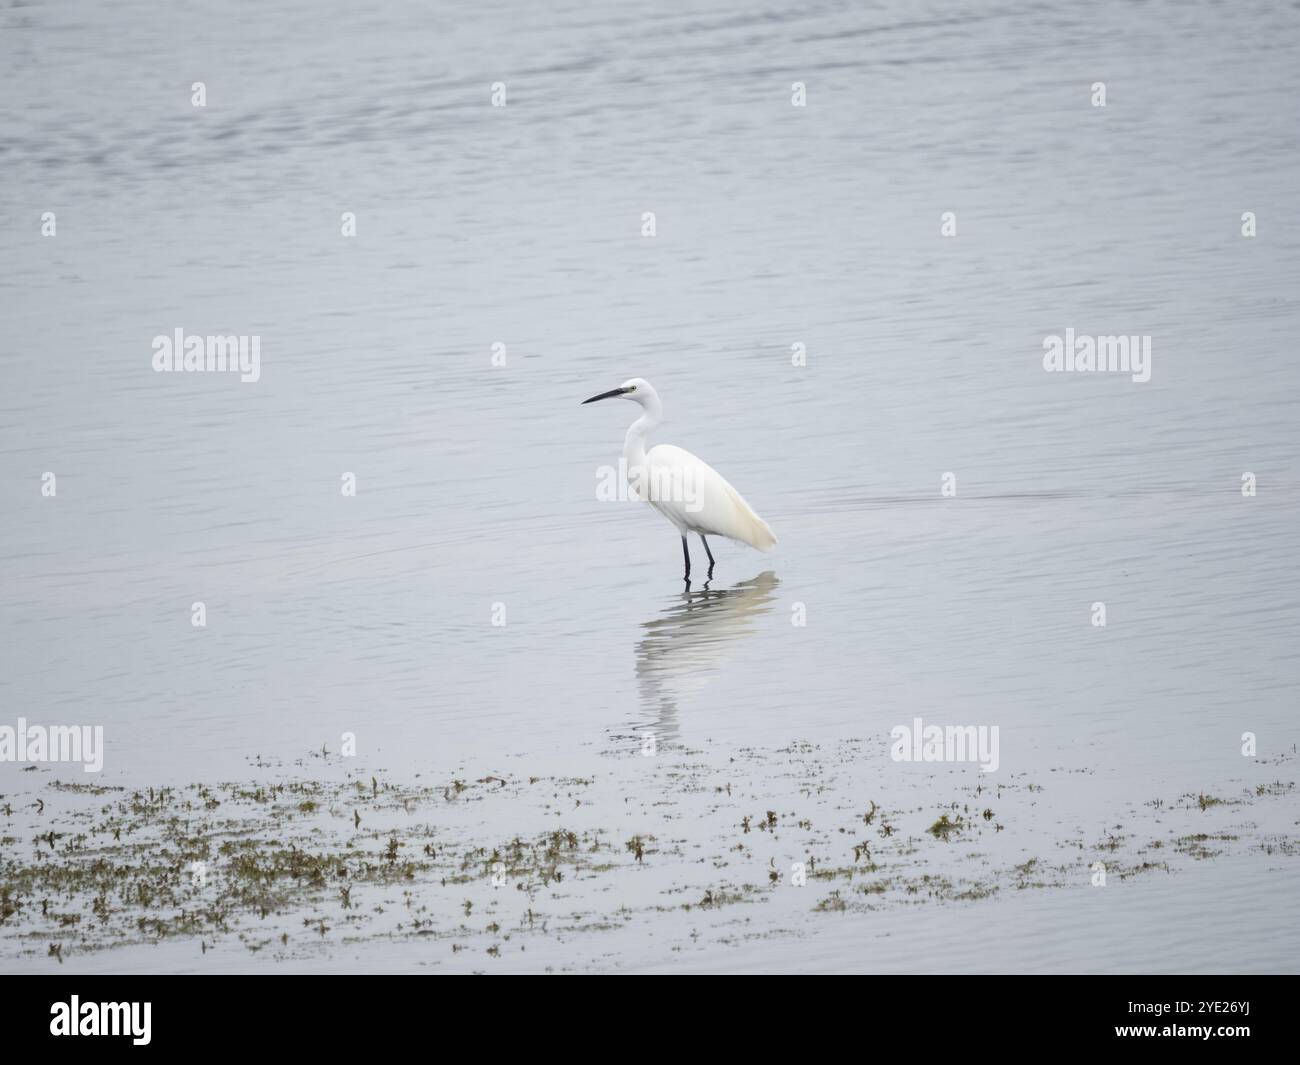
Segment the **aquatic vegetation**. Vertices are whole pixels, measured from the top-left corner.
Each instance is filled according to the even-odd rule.
[[[927,829],[929,833],[937,838],[947,840],[950,834],[961,831],[964,826],[962,820],[959,815],[955,820],[950,820],[946,812]]]
[[[692,943],[701,934],[729,943],[740,926],[748,937],[786,933],[800,921],[920,905],[975,905],[1002,892],[1086,887],[1094,859],[1119,879],[1175,873],[1249,849],[1278,859],[1300,855],[1294,832],[1253,833],[1250,823],[1197,828],[1212,811],[1221,820],[1248,803],[1293,803],[1295,787],[1284,781],[1182,795],[1175,803],[1154,799],[1096,829],[1055,835],[1026,827],[1043,801],[1037,781],[931,783],[927,780],[846,803],[827,770],[857,771],[861,746],[747,750],[714,766],[690,751],[662,768],[664,787],[653,804],[630,801],[613,779],[476,771],[429,783],[392,783],[376,773],[327,776],[338,765],[324,756],[323,776],[136,788],[31,778],[28,792],[0,796],[0,953],[65,966],[88,952],[146,947],[168,941],[191,946],[197,959],[237,950],[262,960],[328,954],[344,943],[424,941],[440,946],[435,958],[518,959],[544,946],[600,965],[602,937],[633,924],[654,928],[666,944]]]

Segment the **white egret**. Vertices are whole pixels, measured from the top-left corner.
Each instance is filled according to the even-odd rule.
[[[705,535],[717,535],[743,543],[762,551],[769,551],[778,543],[772,531],[728,481],[700,458],[683,449],[663,443],[646,450],[646,435],[661,422],[663,407],[655,388],[642,378],[630,379],[617,388],[586,399],[583,404],[616,397],[636,403],[644,410],[626,432],[624,455],[630,486],[637,497],[648,502],[676,527],[681,537],[685,567],[685,578],[689,584],[691,564],[687,536],[690,531],[699,535],[709,560],[709,578],[715,563]]]

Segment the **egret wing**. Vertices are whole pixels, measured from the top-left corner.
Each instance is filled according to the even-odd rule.
[[[649,449],[646,458],[648,471],[650,502],[681,530],[721,536],[767,551],[776,545],[777,541],[769,526],[758,516],[734,487],[714,469],[692,453],[672,445],[662,444]]]

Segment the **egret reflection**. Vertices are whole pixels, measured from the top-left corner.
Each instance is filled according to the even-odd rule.
[[[701,590],[684,592],[664,613],[642,625],[644,634],[637,644],[635,669],[644,713],[649,720],[639,728],[653,732],[658,744],[673,743],[678,735],[678,699],[707,687],[734,642],[752,632],[758,619],[772,610],[779,581],[770,570],[753,578],[723,589],[712,589],[706,584]]]

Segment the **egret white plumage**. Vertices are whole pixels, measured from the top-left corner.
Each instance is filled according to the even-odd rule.
[[[687,534],[698,533],[709,560],[709,578],[715,563],[705,535],[721,536],[769,552],[778,542],[770,527],[758,516],[734,487],[706,462],[686,450],[665,443],[646,449],[646,435],[661,422],[663,406],[653,386],[642,378],[631,378],[619,387],[584,400],[584,404],[615,397],[636,403],[644,410],[627,431],[623,452],[630,484],[637,497],[649,503],[676,527],[681,537],[685,567],[685,579],[689,582],[691,565]]]

